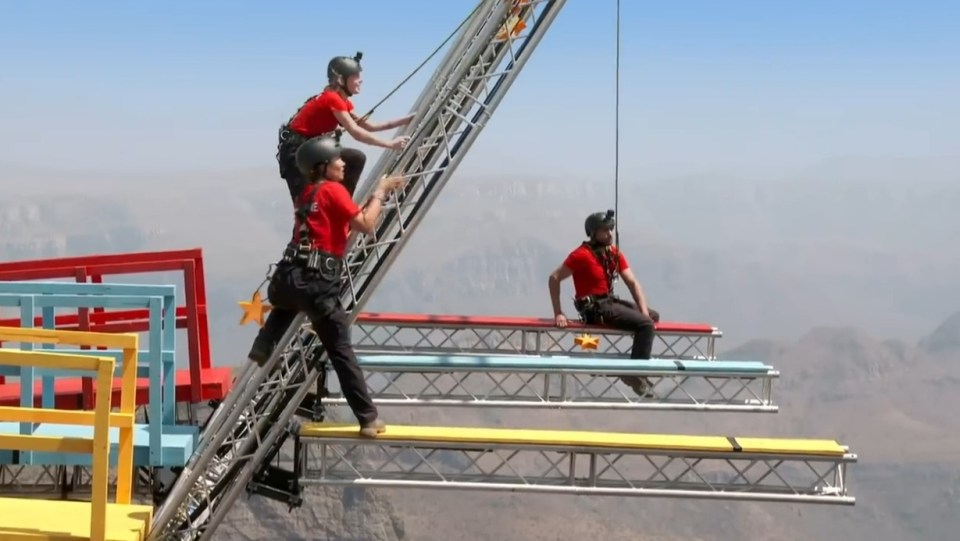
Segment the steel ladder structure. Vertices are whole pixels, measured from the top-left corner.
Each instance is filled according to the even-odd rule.
[[[485,125],[566,1],[562,0],[481,0],[416,102],[410,141],[403,151],[386,151],[371,171],[361,191],[361,201],[371,194],[377,179],[388,172],[401,173],[407,180],[406,187],[385,205],[374,238],[351,234],[345,259],[342,301],[352,323]],[[282,473],[268,471],[270,458],[277,455],[296,425],[295,415],[324,369],[326,354],[302,313],[289,327],[269,360],[261,366],[248,362],[239,373],[236,386],[205,423],[197,449],[156,510],[149,540],[209,540],[236,500],[246,490],[270,495],[262,479],[281,476],[273,491],[283,493]],[[287,495],[294,506],[298,495]]]

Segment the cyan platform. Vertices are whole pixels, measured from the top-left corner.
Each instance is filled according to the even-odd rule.
[[[510,371],[538,371],[549,372],[572,371],[596,373],[601,372],[621,373],[640,372],[681,372],[695,374],[766,374],[772,372],[774,367],[758,361],[655,359],[641,360],[607,357],[530,356],[518,355],[390,355],[366,354],[357,356],[359,365],[365,369],[417,370],[437,370],[442,369],[461,370]]]
[[[199,427],[188,425],[163,426],[163,432],[160,436],[158,459],[152,457],[151,426],[146,424],[135,424],[134,429],[134,454],[133,461],[135,466],[170,467],[184,465],[193,453],[198,435]],[[18,461],[14,461],[15,452],[7,450],[0,450],[0,464],[64,465],[69,466],[92,466],[91,454],[35,452],[27,453],[20,452]],[[36,426],[32,433],[37,436],[78,437],[92,438],[95,427],[41,423]],[[110,464],[116,464],[117,460],[119,429],[110,427]],[[19,423],[3,422],[0,426],[0,433],[15,434],[18,430]]]
[[[149,398],[147,409],[150,421],[146,426],[150,441],[147,461],[135,463],[140,466],[161,466],[165,459],[163,437],[169,427],[175,426],[176,398],[175,394],[176,288],[172,285],[109,284],[57,282],[0,282],[0,306],[20,307],[21,326],[33,328],[37,309],[41,311],[44,328],[55,329],[55,308],[108,308],[119,309],[146,308],[149,312],[148,347],[138,352],[138,377],[149,378]],[[55,399],[54,378],[58,376],[77,377],[73,372],[24,368],[0,367],[0,374],[20,377],[21,406],[29,407],[34,404],[34,387],[23,382],[32,382],[39,373],[42,383],[41,408],[53,408]],[[119,374],[122,367],[122,352],[115,350],[89,350],[54,348],[50,344],[41,346],[65,352],[95,355],[113,354],[118,360],[115,374]],[[20,423],[20,434],[31,433],[31,423]],[[20,453],[21,462],[39,463],[29,457],[32,453]],[[21,344],[21,349],[32,350],[34,344]]]

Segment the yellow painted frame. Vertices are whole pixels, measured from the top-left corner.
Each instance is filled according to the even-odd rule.
[[[133,435],[138,346],[139,336],[133,333],[104,333],[27,328],[0,327],[0,341],[98,347],[122,350],[120,412],[111,412],[112,386],[115,363],[114,358],[75,354],[57,353],[53,350],[25,351],[0,347],[0,364],[72,370],[95,371],[97,375],[95,408],[93,412],[35,408],[31,407],[0,407],[0,421],[29,422],[44,422],[57,424],[94,425],[94,438],[38,436],[32,435],[0,435],[0,448],[36,451],[88,453],[92,455],[91,540],[104,541],[106,534],[106,514],[109,484],[109,433],[111,426],[119,429],[116,495],[116,503],[127,505],[131,503],[133,466]]]

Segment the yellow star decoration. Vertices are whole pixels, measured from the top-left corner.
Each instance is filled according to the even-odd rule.
[[[252,296],[250,301],[241,301],[238,303],[244,311],[244,313],[239,323],[241,326],[251,322],[257,322],[261,328],[264,324],[264,318],[271,309],[271,305],[264,304],[259,289]]]
[[[506,40],[510,36],[515,37],[527,27],[526,23],[520,16],[522,8],[531,1],[529,0],[515,0],[514,6],[511,11],[506,22],[500,28],[497,34],[494,39],[500,41]]]
[[[590,334],[582,334],[575,337],[575,344],[579,346],[583,349],[597,349],[599,345],[599,337],[588,335]]]

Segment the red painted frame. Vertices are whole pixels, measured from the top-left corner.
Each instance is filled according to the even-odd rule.
[[[436,325],[521,328],[540,329],[556,329],[553,319],[522,317],[490,316],[470,316],[439,314],[372,313],[366,312],[358,315],[356,322],[360,323],[394,325]],[[663,333],[684,334],[703,334],[708,335],[716,333],[717,329],[712,325],[704,323],[674,322],[662,321],[656,324],[656,330]],[[577,321],[570,321],[568,329],[606,329],[606,327],[585,325]]]
[[[78,282],[103,283],[103,276],[176,271],[183,271],[185,305],[177,308],[177,327],[187,331],[190,384],[190,401],[196,403],[202,400],[202,371],[211,367],[208,318],[202,250],[201,248],[182,250],[128,253],[124,254],[95,255],[0,263],[0,281],[23,281],[73,278]],[[63,322],[80,330],[95,330],[120,329],[137,332],[146,330],[146,310],[131,310],[116,312],[105,312],[101,309],[94,309],[92,326],[89,309],[81,308],[75,320],[71,315]],[[93,386],[91,378],[84,378],[83,404],[92,403]],[[118,314],[138,314],[143,311],[143,318],[129,319]],[[115,325],[106,325],[107,320],[115,321]],[[56,321],[58,328],[61,320],[59,316]],[[19,327],[19,321],[10,321]]]

